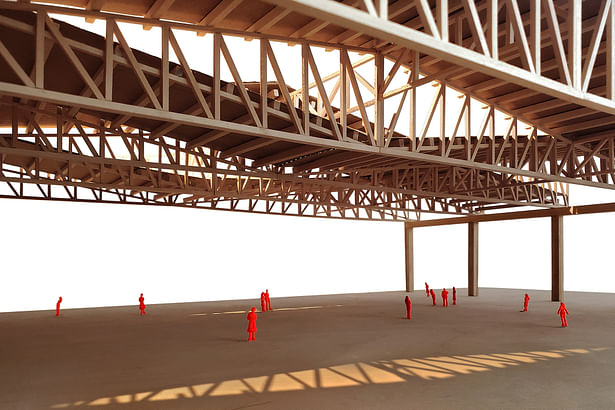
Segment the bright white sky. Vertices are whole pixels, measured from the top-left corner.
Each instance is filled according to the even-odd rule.
[[[388,222],[361,222],[156,207],[59,202],[0,200],[4,217],[0,226],[0,245],[4,280],[0,288],[0,311],[53,309],[58,296],[64,296],[63,308],[138,304],[139,293],[144,292],[147,304],[155,303],[254,298],[256,304],[261,291],[268,287],[273,297],[279,296],[400,290],[404,289],[404,255],[403,224]],[[550,289],[550,228],[548,219],[484,223],[480,225],[479,286],[536,289]],[[615,278],[611,258],[615,214],[565,217],[565,290],[615,292]],[[457,226],[416,229],[415,234],[415,283],[418,290],[428,281],[432,287],[467,287],[467,227]],[[175,31],[193,69],[210,73],[211,38]],[[253,70],[258,59],[258,43],[226,38],[231,50],[245,79],[258,76]],[[120,25],[132,46],[154,54],[160,51],[159,31],[142,31],[140,26]],[[274,43],[274,50],[297,55],[281,59],[287,83],[296,88],[300,83],[301,67],[296,67],[300,48]],[[615,202],[615,192],[571,186],[572,204]],[[336,52],[314,51],[322,76],[337,69],[340,57]],[[71,23],[104,33],[104,23],[85,24],[82,19],[70,19]],[[223,79],[232,81],[230,74],[223,69]]]

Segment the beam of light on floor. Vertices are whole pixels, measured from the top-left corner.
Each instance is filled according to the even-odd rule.
[[[276,308],[270,311],[294,311],[298,310],[319,309],[337,307],[341,307],[344,305],[338,304],[337,305],[315,306],[292,307]],[[237,311],[213,312],[206,313],[208,312],[202,313],[195,313],[189,315],[191,316],[201,316],[214,315],[237,314],[246,314],[250,311],[246,310],[241,310]],[[257,312],[262,312],[261,310]]]
[[[152,391],[97,398],[93,400],[56,404],[51,407],[56,409],[85,406],[102,406],[140,402],[153,402],[195,398],[229,396],[248,394],[298,391],[310,389],[323,389],[408,382],[414,377],[426,380],[446,379],[458,376],[557,359],[607,350],[607,346],[595,348],[579,348],[521,352],[442,356],[418,358],[408,358],[351,363],[319,368],[286,372],[207,383],[166,388],[158,391]]]

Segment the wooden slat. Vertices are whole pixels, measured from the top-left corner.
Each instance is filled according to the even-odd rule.
[[[220,46],[222,54],[223,54],[228,67],[238,87],[238,91],[246,109],[247,109],[251,116],[254,123],[257,127],[263,127],[257,114],[250,98],[246,90],[246,88],[237,69],[230,53],[222,36],[220,38]]]
[[[129,62],[142,87],[148,96],[153,105],[156,109],[163,110],[156,96],[132,50],[128,44],[117,24],[113,19],[106,20],[113,25],[113,31],[119,42],[125,55]]]
[[[21,66],[16,60],[0,39],[0,55],[4,58],[8,65],[26,86],[35,87],[35,83],[31,79],[29,75],[25,72]]]
[[[567,85],[572,86],[572,83],[562,40],[558,21],[554,5],[553,0],[544,0],[543,5],[545,8],[545,17],[552,41],[553,49],[557,61],[560,74],[560,80],[564,81]]]
[[[342,139],[336,119],[330,102],[327,95],[326,90],[320,76],[319,71],[315,62],[309,46],[307,46],[307,52],[308,62],[310,66],[313,76],[317,83],[320,96],[324,103],[327,112],[333,135],[338,141],[342,141]]]
[[[518,5],[517,0],[507,0],[507,13],[509,13],[513,26],[516,38],[516,43],[519,44],[520,52],[522,61],[526,68],[528,68],[530,72],[535,72],[532,56],[525,32]]]
[[[427,32],[436,38],[440,40],[440,34],[437,25],[433,16],[429,2],[426,0],[417,0],[417,10],[422,20]]]
[[[489,47],[488,47],[482,27],[482,24],[475,4],[473,0],[463,0],[464,7],[470,29],[480,52],[481,52],[487,56],[490,57]]]
[[[193,72],[189,66],[187,61],[180,46],[171,30],[168,31],[169,39],[170,43],[182,67],[184,73],[187,79],[198,102],[209,119],[214,117],[208,104],[205,99],[201,90],[200,89]]]
[[[612,0],[603,0],[600,5],[600,9],[598,14],[599,18],[594,25],[590,45],[581,76],[583,82],[582,85],[582,89],[585,93],[588,89],[599,48],[603,35],[604,29],[606,25],[608,14],[610,10]]]
[[[272,48],[268,41],[264,40],[267,48],[267,54],[275,75],[278,82],[279,87],[281,91],[286,104],[293,123],[297,130],[299,134],[303,134],[304,132],[292,100],[291,98],[285,81],[283,75]]]

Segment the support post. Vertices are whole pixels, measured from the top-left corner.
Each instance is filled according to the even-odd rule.
[[[552,282],[551,301],[561,301],[563,297],[563,271],[564,267],[563,262],[564,262],[563,245],[563,216],[551,216],[551,240],[552,262]]]
[[[405,273],[406,285],[406,292],[410,292],[414,291],[414,267],[413,244],[413,227],[405,227],[405,265],[406,269]]]
[[[468,296],[478,296],[478,222],[470,222],[468,225]]]
[[[581,89],[582,63],[582,2],[575,0],[569,0],[568,23],[569,21],[568,42],[568,64],[573,88]]]
[[[378,52],[375,57],[375,117],[374,126],[375,136],[375,142],[377,146],[384,146],[385,127],[384,120],[384,103],[385,105],[384,96],[384,55]]]

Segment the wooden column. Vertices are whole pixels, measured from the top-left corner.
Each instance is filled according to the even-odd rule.
[[[468,296],[478,296],[478,222],[470,222],[468,225]]]
[[[551,295],[552,301],[561,301],[563,297],[563,272],[564,268],[563,237],[563,216],[551,216],[551,240],[552,262],[552,290]]]
[[[405,227],[405,264],[406,270],[405,274],[406,284],[406,292],[410,292],[414,291],[414,269],[413,246],[413,227]]]

